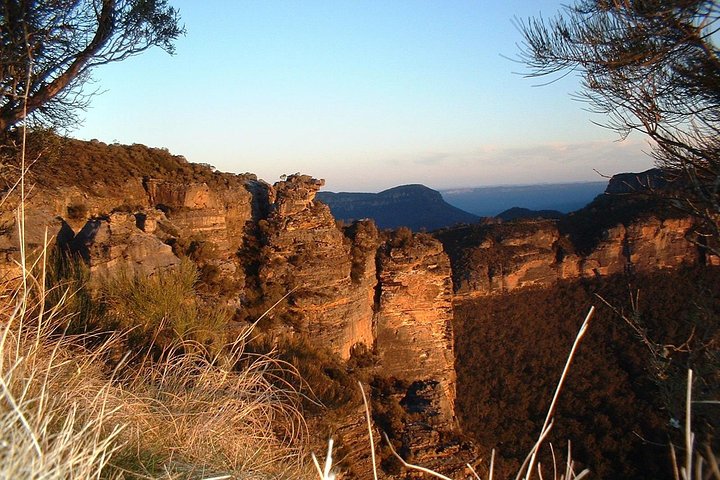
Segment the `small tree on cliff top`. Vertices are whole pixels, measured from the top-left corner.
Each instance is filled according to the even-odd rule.
[[[3,0],[0,16],[0,134],[9,131],[28,115],[36,124],[68,128],[77,121],[75,110],[86,106],[91,95],[83,89],[94,67],[125,59],[142,52],[153,46],[159,46],[169,53],[173,53],[173,41],[185,31],[179,24],[179,13],[164,0]]]
[[[710,233],[720,239],[720,190],[720,61],[717,43],[720,24],[720,7],[716,1],[680,0],[579,0],[574,6],[564,6],[560,14],[551,20],[533,19],[518,24],[524,36],[520,60],[530,68],[530,77],[579,72],[582,77],[582,90],[578,96],[589,103],[591,110],[608,116],[607,126],[619,132],[624,137],[635,130],[652,138],[654,157],[658,165],[685,178],[676,186],[689,185],[686,191],[675,197],[676,204],[703,220]]]

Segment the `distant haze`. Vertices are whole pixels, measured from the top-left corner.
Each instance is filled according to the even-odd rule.
[[[596,170],[603,174],[650,169],[653,160],[643,153],[649,146],[639,134],[620,142],[616,133],[596,126],[607,118],[587,111],[569,95],[580,89],[579,76],[569,75],[550,81],[523,77],[523,66],[515,62],[522,36],[511,20],[553,15],[564,2],[560,0],[457,1],[379,0],[347,1],[226,1],[171,0],[180,10],[188,34],[178,40],[175,57],[157,50],[96,70],[94,89],[105,92],[95,97],[82,125],[74,134],[79,138],[167,148],[193,162],[210,164],[225,172],[251,172],[272,183],[285,174],[300,172],[327,180],[327,190],[377,192],[401,184],[423,184],[435,189],[484,185],[576,182],[598,180]]]
[[[603,193],[607,185],[606,181],[600,182],[587,182],[531,185],[499,186],[441,190],[442,195],[446,202],[467,212],[480,216],[494,216],[503,211],[513,207],[521,207],[533,210],[556,210],[565,213],[579,209],[594,199],[598,195]]]

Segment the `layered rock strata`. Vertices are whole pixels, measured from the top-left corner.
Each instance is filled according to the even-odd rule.
[[[157,271],[175,268],[180,262],[179,258],[173,254],[171,247],[161,241],[158,237],[139,228],[136,215],[125,213],[113,213],[107,217],[89,220],[70,243],[71,248],[80,254],[90,268],[92,280],[109,275],[123,268],[128,274],[149,275]],[[150,230],[156,227],[156,222],[146,221],[144,225]]]
[[[433,416],[431,423],[448,428],[453,422],[455,391],[455,379],[452,324],[452,287],[450,263],[441,243],[428,235],[420,234],[400,236],[396,234],[383,246],[378,257],[380,290],[377,317],[377,349],[381,368],[384,375],[396,377],[412,384],[418,392],[416,396],[432,406]]]
[[[313,201],[315,194],[324,183],[307,176],[293,175],[285,181],[276,183],[273,188],[275,200],[271,206],[271,214],[261,222],[262,250],[258,276],[264,297],[273,302],[287,296],[286,315],[294,331],[307,335],[320,345],[328,347],[347,359],[354,344],[361,343],[371,347],[374,341],[373,324],[373,298],[376,281],[374,256],[379,241],[377,231],[371,223],[365,222],[364,227],[356,226],[350,237],[344,235],[326,205]]]
[[[452,272],[456,295],[463,296],[493,295],[527,287],[548,287],[559,281],[610,275],[628,272],[649,272],[660,269],[676,268],[682,265],[699,263],[701,255],[694,237],[692,220],[688,218],[660,219],[653,215],[636,219],[626,225],[619,224],[604,230],[597,245],[586,255],[576,253],[570,240],[560,232],[557,221],[542,220],[466,226],[437,233],[452,261]]]

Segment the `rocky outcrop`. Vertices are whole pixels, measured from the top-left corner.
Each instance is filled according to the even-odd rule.
[[[163,211],[175,227],[178,236],[192,241],[206,243],[216,251],[216,258],[234,262],[239,272],[241,261],[236,254],[243,246],[252,227],[250,223],[257,219],[254,202],[256,194],[262,196],[261,191],[270,187],[248,176],[220,176],[212,187],[205,182],[182,182],[154,179],[146,179],[144,183],[150,204]]]
[[[320,345],[328,346],[345,358],[349,357],[351,349],[357,342],[370,346],[374,343],[373,322],[373,295],[376,282],[374,256],[379,241],[377,231],[370,222],[357,226],[346,236],[338,226],[328,207],[314,200],[315,194],[323,183],[308,176],[294,175],[273,185],[274,199],[269,217],[261,222],[262,249],[258,276],[263,295],[271,303],[288,295],[287,307],[282,314],[295,332],[307,335]]]
[[[414,235],[401,231],[389,239],[378,256],[380,290],[377,317],[377,349],[382,372],[414,384],[426,403],[434,404],[435,425],[448,426],[453,422],[455,386],[452,323],[452,285],[449,260],[440,242],[424,234]]]
[[[671,218],[661,219],[651,215],[636,219],[626,225],[621,223],[604,230],[599,241],[591,251],[583,255],[577,253],[570,239],[560,232],[556,221],[527,221],[515,223],[478,225],[440,232],[438,236],[452,259],[456,294],[462,296],[491,295],[527,287],[548,287],[560,280],[611,275],[628,272],[647,272],[700,262],[699,247],[693,239],[693,221],[688,218]]]
[[[527,221],[519,223],[493,223],[463,227],[438,233],[438,237],[442,242],[452,261],[452,271],[456,294],[463,295],[480,294],[484,295],[497,294],[518,288],[548,286],[563,276],[563,268],[558,260],[560,237],[555,221]]]
[[[113,213],[107,217],[90,220],[73,239],[70,245],[72,249],[80,254],[90,268],[91,279],[101,278],[123,269],[128,273],[145,276],[160,271],[176,267],[180,262],[179,258],[173,254],[172,248],[150,232],[157,230],[157,220],[146,221],[145,225],[149,232],[144,231],[138,227],[138,219],[136,215],[125,213]]]
[[[694,225],[692,218],[673,218],[662,220],[652,217],[642,221],[628,225],[625,241],[628,248],[627,254],[629,263],[634,270],[648,272],[659,269],[674,268],[684,264],[698,263],[700,256],[693,231]]]
[[[63,243],[70,241],[75,234],[81,230],[90,219],[107,215],[114,210],[132,204],[136,210],[149,207],[140,179],[128,179],[119,182],[112,191],[104,185],[98,185],[92,192],[73,185],[62,185],[44,189],[33,184],[28,185],[24,208],[25,212],[24,231],[25,244],[28,252],[41,251],[44,247],[47,238],[49,252],[54,248],[56,241]],[[0,211],[0,251],[5,260],[0,268],[8,276],[19,275],[20,271],[16,266],[20,253],[17,218],[20,204],[20,195],[18,190],[7,192],[8,196]]]

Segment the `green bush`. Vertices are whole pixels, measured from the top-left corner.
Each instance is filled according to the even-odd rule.
[[[65,322],[62,326],[65,332],[72,334],[79,334],[98,330],[104,313],[103,305],[94,298],[87,287],[90,275],[90,270],[80,257],[70,255],[59,250],[54,252],[46,266],[45,275],[44,306],[48,312],[61,306],[63,311],[69,313],[63,317]]]
[[[198,270],[190,261],[183,261],[177,269],[160,272],[148,277],[121,271],[105,280],[101,288],[101,299],[107,310],[106,319],[110,327],[130,331],[129,341],[134,347],[165,349],[179,341],[195,341],[211,349],[224,343],[225,333],[230,316],[228,309],[207,305],[196,295],[195,288],[198,277]]]

